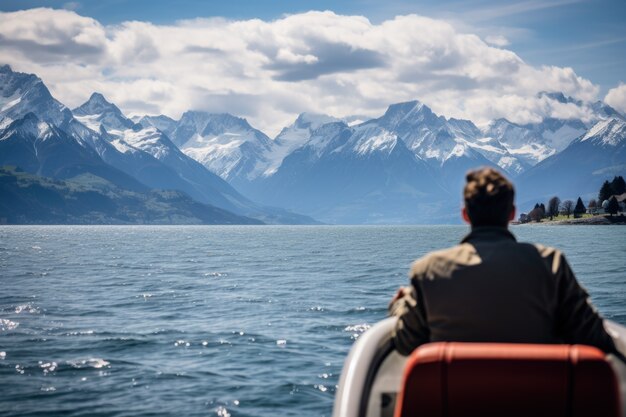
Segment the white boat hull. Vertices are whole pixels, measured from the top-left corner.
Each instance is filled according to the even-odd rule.
[[[354,344],[344,364],[337,391],[333,411],[333,417],[389,417],[393,416],[395,405],[395,400],[401,387],[403,371],[407,358],[397,353],[392,347],[390,340],[391,332],[395,325],[397,318],[391,317],[379,322],[361,336]],[[626,327],[605,319],[605,327],[613,339],[619,351],[626,356]],[[609,354],[608,359],[615,371],[619,380],[622,405],[626,404],[626,364]],[[626,407],[622,406],[622,416],[626,417]]]

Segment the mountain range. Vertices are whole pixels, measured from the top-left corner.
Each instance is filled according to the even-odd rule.
[[[159,129],[143,127],[126,118],[117,107],[106,101],[102,95],[94,93],[86,103],[72,111],[54,98],[41,80],[34,75],[15,72],[7,65],[0,68],[0,166],[11,165],[40,176],[64,180],[88,173],[107,180],[113,186],[137,192],[147,192],[151,190],[179,190],[203,205],[228,211],[237,216],[255,219],[265,223],[315,223],[314,219],[277,208],[262,206],[243,196],[225,181],[182,152]]]
[[[164,115],[129,117],[100,93],[94,93],[83,105],[71,110],[55,99],[36,75],[14,72],[7,65],[0,68],[0,165],[13,165],[32,175],[70,182],[77,177],[97,177],[116,189],[145,195],[135,201],[147,204],[155,190],[175,190],[208,210],[213,208],[233,214],[223,222],[312,223],[317,220],[328,223],[447,223],[457,221],[461,189],[466,171],[479,166],[497,166],[516,182],[520,211],[555,194],[563,198],[594,195],[605,178],[626,174],[626,124],[623,115],[602,102],[585,103],[556,92],[539,94],[539,100],[577,110],[586,118],[546,118],[538,123],[519,125],[502,118],[479,127],[471,121],[440,116],[419,100],[391,105],[381,117],[354,122],[358,117],[342,118],[304,112],[273,139],[235,115],[188,111],[177,121]],[[206,216],[187,216],[201,223],[221,222],[215,210],[213,220]]]

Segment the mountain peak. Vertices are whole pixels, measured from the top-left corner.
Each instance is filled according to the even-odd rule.
[[[16,120],[24,117],[27,113],[32,112],[40,119],[52,124],[58,126],[71,119],[71,112],[62,104],[53,98],[49,91],[41,79],[34,74],[23,73],[13,71],[9,65],[2,65],[0,69],[0,101],[2,104],[0,112],[0,119],[11,120]]]
[[[430,127],[437,128],[445,122],[445,118],[437,116],[428,106],[417,100],[400,103],[390,105],[384,115],[380,118],[373,121],[388,129],[394,130],[399,129],[398,133],[402,136],[406,133],[404,129],[414,129],[416,125],[424,124]]]
[[[381,119],[384,119],[398,123],[403,120],[417,121],[432,117],[437,118],[437,117],[428,106],[417,100],[405,102],[390,105]]]
[[[599,122],[592,127],[580,140],[581,142],[590,141],[590,142],[603,145],[616,146],[626,140],[626,122],[616,117],[613,117]]]
[[[301,128],[307,128],[312,130],[316,129],[324,124],[328,123],[337,122],[338,120],[337,118],[323,114],[314,113],[306,112],[302,112],[297,118],[292,127]]]
[[[98,115],[107,112],[113,112],[118,115],[122,115],[120,109],[112,103],[106,100],[106,98],[100,93],[94,92],[87,101],[80,106],[73,110],[73,113],[78,116]]]
[[[387,112],[396,112],[409,113],[415,111],[420,111],[424,107],[428,108],[422,103],[418,99],[410,101],[392,104],[388,107]]]
[[[92,102],[105,103],[110,104],[102,94],[98,92],[93,92],[88,101]]]
[[[197,110],[188,110],[182,114],[181,120],[187,123],[191,122],[200,125],[200,124],[204,125],[209,124],[216,126],[222,125],[231,127],[234,126],[241,126],[247,128],[251,128],[246,119],[235,116],[229,113],[213,113]]]
[[[253,130],[253,128],[245,118],[235,116],[229,113],[204,113],[208,116],[206,125],[203,131],[203,134],[213,133],[214,134],[220,134],[227,131],[238,130]]]
[[[11,135],[13,131],[23,136],[38,137],[42,136],[43,134],[51,129],[50,125],[38,118],[33,112],[29,112],[19,119],[12,122],[4,132],[5,134]]]
[[[116,105],[110,102],[100,93],[94,92],[86,102],[72,111],[75,117],[82,123],[92,130],[98,132],[103,126],[109,134],[113,131],[122,131],[133,127],[135,123],[126,117]]]

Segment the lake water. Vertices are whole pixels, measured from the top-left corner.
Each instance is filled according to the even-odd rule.
[[[332,226],[158,227],[136,226],[35,226],[31,227],[0,227],[0,415],[125,415],[302,416],[329,416],[341,368],[351,344],[370,325],[385,317],[388,301],[398,287],[407,283],[406,274],[411,261],[429,251],[457,243],[468,230],[464,226],[350,227]],[[563,249],[576,273],[605,317],[626,325],[626,227],[616,226],[519,226],[512,229],[520,240],[537,241]]]

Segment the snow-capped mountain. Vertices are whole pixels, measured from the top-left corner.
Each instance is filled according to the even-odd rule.
[[[539,161],[557,153],[557,148],[586,132],[586,125],[580,120],[546,119],[542,124],[519,126],[502,119],[491,123],[486,129],[480,129],[469,120],[450,119],[437,115],[426,105],[418,101],[392,104],[381,117],[350,125],[343,123],[336,125],[337,119],[328,116],[301,114],[292,125],[285,128],[273,141],[251,127],[245,120],[228,115],[215,115],[199,112],[188,112],[177,122],[165,117],[145,117],[140,119],[143,126],[159,126],[170,133],[173,139],[185,152],[252,198],[271,204],[295,207],[308,200],[305,195],[294,206],[290,200],[299,194],[293,190],[284,198],[271,188],[281,189],[281,180],[275,178],[285,178],[296,187],[297,170],[308,170],[307,164],[293,165],[288,169],[286,163],[307,155],[308,160],[325,161],[329,156],[360,157],[373,151],[382,153],[395,147],[398,139],[413,154],[416,160],[427,164],[441,186],[449,193],[455,193],[461,188],[465,172],[478,166],[489,165],[497,166],[515,178]],[[567,98],[561,94],[543,93],[547,99],[569,106],[585,107],[599,119],[616,112],[609,107],[598,103],[590,105]],[[333,148],[337,138],[332,129],[321,129],[328,124],[350,129],[343,143]],[[302,188],[311,187],[310,183],[301,183]],[[325,130],[330,136],[325,138],[322,134]],[[353,175],[345,170],[342,175]],[[304,212],[314,213],[303,208]]]
[[[384,218],[387,222],[414,223],[426,218],[432,221],[439,215],[435,207],[450,205],[451,199],[459,193],[467,170],[486,165],[499,166],[514,176],[528,167],[509,153],[503,145],[493,138],[485,137],[471,121],[446,118],[435,114],[423,103],[414,101],[391,105],[382,117],[351,126],[325,117],[301,115],[292,126],[285,129],[277,136],[264,161],[274,161],[264,173],[238,185],[244,194],[267,204],[278,205],[303,212],[328,222],[361,222],[374,223]],[[275,152],[285,142],[291,146],[288,152]]]
[[[302,113],[291,126],[283,128],[274,140],[253,127],[244,119],[227,114],[214,114],[196,111],[187,111],[178,122],[166,116],[143,116],[135,119],[144,127],[154,127],[165,133],[186,154],[201,163],[213,172],[236,186],[250,182],[261,176],[265,177],[273,174],[286,156],[306,142],[311,137],[311,132],[324,124],[339,121],[339,119],[325,115],[309,113]]]
[[[626,123],[624,120],[616,118],[611,118],[595,124],[586,134],[576,141],[578,143],[586,143],[615,152],[619,152],[626,148]]]
[[[430,193],[437,196],[430,203],[438,204],[452,192],[460,190],[465,172],[469,169],[485,165],[497,165],[516,175],[527,167],[509,153],[496,139],[483,137],[479,129],[470,121],[444,118],[436,115],[422,103],[414,101],[391,105],[382,117],[351,126],[327,115],[301,114],[291,126],[285,128],[263,152],[250,158],[255,164],[256,169],[248,172],[247,176],[228,180],[246,195],[255,200],[300,211],[329,222],[374,222],[388,214],[387,221],[402,222],[416,222],[432,209],[415,210],[420,204],[419,199]],[[360,201],[363,209],[346,210],[345,205],[359,206],[355,201]],[[411,175],[407,176],[400,172],[400,167]],[[380,202],[383,195],[387,203]]]
[[[91,147],[105,163],[127,174],[129,187],[136,188],[137,178],[134,171],[146,165],[144,163],[138,164],[136,158],[130,158],[119,152],[99,133],[88,128],[75,118],[70,110],[52,96],[42,80],[32,74],[26,74],[12,71],[8,65],[0,68],[0,83],[2,94],[10,98],[9,102],[3,106],[3,110],[0,114],[0,126],[7,126],[15,120],[19,120],[32,113],[39,120],[48,124],[60,133],[54,137],[61,137],[65,141],[72,139],[81,147]],[[68,163],[81,163],[80,158],[76,160],[68,159]],[[68,152],[68,158],[76,153]],[[119,182],[115,185],[122,186]]]
[[[27,113],[25,116],[12,122],[0,133],[0,166],[9,165],[18,166],[24,171],[43,176],[61,179],[71,178],[84,174],[91,174],[109,181],[118,186],[136,191],[146,191],[147,187],[128,175],[103,162],[98,153],[85,143],[76,140],[64,131],[51,124],[39,119],[34,113]]]
[[[110,102],[100,93],[93,93],[88,101],[72,111],[76,119],[95,132],[99,132],[122,153],[137,153],[142,151],[148,153],[158,160],[162,160],[168,157],[170,153],[181,153],[178,149],[161,131],[154,127],[145,128],[141,125],[134,122],[126,117],[117,106]]]
[[[266,165],[262,169],[258,171],[260,175],[267,177],[275,173],[282,163],[285,157],[295,150],[304,145],[309,139],[313,132],[325,124],[337,122],[340,120],[326,115],[310,113],[302,113],[297,118],[290,126],[283,128],[281,132],[277,135],[265,156]]]
[[[535,200],[542,201],[556,195],[563,199],[574,199],[580,196],[595,197],[603,181],[617,175],[626,175],[626,122],[619,117],[612,117],[596,124],[583,135],[576,139],[563,151],[543,160],[519,177],[519,200],[521,204],[530,203]]]
[[[158,129],[172,139],[174,130],[176,129],[177,123],[175,120],[163,115],[158,116],[146,116],[133,118],[132,120],[135,121],[144,127],[154,127]]]
[[[226,182],[181,151],[168,137],[165,133],[148,121],[158,123],[168,120],[164,117],[142,118],[147,127],[128,119],[115,105],[109,102],[100,94],[94,93],[87,102],[74,110],[77,119],[85,123],[91,130],[98,131],[125,157],[134,159],[132,174],[148,185],[155,188],[171,188],[183,191],[202,203],[208,203],[241,214],[261,219],[269,223],[282,222],[291,223],[312,222],[310,219],[276,209],[260,207],[242,196]]]
[[[211,171],[237,187],[241,181],[246,181],[254,178],[260,174],[267,162],[265,156],[269,150],[272,140],[260,131],[251,127],[245,119],[236,117],[229,114],[214,114],[194,111],[190,111],[183,114],[172,134],[172,139],[184,153],[199,162]]]
[[[439,210],[442,198],[448,197],[430,166],[406,148],[403,142],[397,135],[377,126],[365,125],[350,127],[341,121],[322,125],[313,131],[305,144],[291,152],[272,175],[258,178],[243,191],[268,204],[280,205],[293,210],[299,210],[329,223],[414,223],[442,215]]]
[[[34,75],[17,73],[5,65],[0,70],[0,164],[24,165],[29,172],[61,178],[87,173],[105,178],[119,186],[180,190],[198,201],[268,222],[309,222],[313,220],[266,206],[278,206],[301,212],[331,223],[407,223],[450,221],[455,215],[465,171],[484,165],[498,166],[517,180],[520,198],[536,199],[555,194],[565,198],[576,197],[567,193],[597,192],[598,183],[612,175],[624,175],[626,156],[624,149],[624,117],[602,102],[584,103],[557,93],[541,93],[540,98],[549,106],[556,106],[563,115],[585,115],[579,119],[546,118],[539,124],[518,125],[501,118],[479,129],[473,122],[436,115],[425,103],[414,101],[390,105],[381,117],[363,121],[349,118],[350,123],[329,116],[304,113],[272,140],[243,119],[232,115],[188,111],[178,120],[163,116],[126,117],[120,109],[97,92],[72,112],[52,97],[42,81]],[[261,206],[247,198],[266,204]]]
[[[448,119],[442,116],[437,116],[429,107],[418,101],[391,104],[383,116],[353,126],[357,135],[366,140],[369,135],[380,136],[380,131],[398,137],[417,158],[428,163],[437,174],[446,188],[456,190],[462,182],[465,171],[473,167],[487,165],[498,166],[514,176],[527,167],[513,156],[496,140],[484,137],[479,130],[470,120]]]
[[[507,150],[529,166],[533,166],[544,159],[564,150],[572,141],[582,135],[597,122],[614,117],[623,118],[618,112],[603,102],[586,103],[565,96],[561,93],[539,93],[540,96],[587,115],[587,120],[573,119],[546,118],[539,123],[521,125],[513,123],[505,119],[497,119],[486,125],[483,131],[484,135],[495,139],[502,143]]]
[[[0,113],[0,134],[2,138],[1,164],[25,166],[34,174],[55,176],[66,179],[69,174],[79,175],[86,172],[107,179],[117,186],[133,190],[153,188],[181,190],[202,202],[272,223],[312,223],[312,219],[279,209],[262,207],[242,196],[226,182],[183,154],[163,133],[153,127],[146,129],[126,118],[116,106],[106,101],[102,95],[96,93],[83,105],[76,109],[77,117],[61,103],[54,99],[42,81],[36,75],[13,72],[9,66],[0,67],[0,101],[2,105]],[[35,136],[11,124],[32,118],[46,123],[49,129]],[[52,136],[47,131],[55,132]]]
[[[486,165],[495,164],[513,176],[517,175],[525,169],[526,165],[509,152],[498,140],[484,136],[480,130],[469,120],[447,119],[442,116],[437,116],[429,107],[418,101],[412,101],[391,105],[382,117],[365,122],[364,124],[375,124],[397,134],[414,153],[435,167],[439,167],[446,171],[445,166]],[[462,160],[469,158],[467,162]]]
[[[34,113],[41,120],[52,124],[58,126],[71,119],[72,115],[69,109],[52,97],[49,91],[41,80],[36,76],[32,74],[17,73],[12,71],[8,64],[0,67],[0,102],[0,130],[8,126],[10,123],[23,117],[28,113]]]
[[[183,154],[169,139],[164,133],[154,127],[145,128],[125,117],[117,106],[109,102],[100,93],[94,93],[87,102],[74,110],[77,119],[84,123],[93,131],[97,131],[113,145],[119,154],[123,155],[131,164],[132,174],[148,185],[155,188],[174,188],[185,192],[199,201],[230,209],[234,208],[231,202],[220,191],[229,192],[231,188],[217,177]]]
[[[154,127],[144,128],[128,119],[118,107],[106,100],[102,94],[93,93],[87,102],[73,110],[76,119],[89,128],[87,132],[83,131],[78,133],[89,137],[96,133],[114,147],[114,151],[101,153],[103,160],[133,176],[151,188],[180,190],[201,202],[232,210],[234,209],[229,199],[215,189],[215,185],[228,190],[217,178],[207,173],[208,179],[202,184],[198,185],[188,179],[190,175],[180,168],[179,160],[193,164],[164,134]]]
[[[506,146],[508,151],[517,157],[518,159],[531,166],[544,159],[556,153],[555,149],[547,144],[541,133],[536,131],[532,127],[517,125],[505,119],[498,119],[488,124],[484,131],[485,136],[493,138]],[[580,135],[582,131],[579,129],[573,129],[567,136]]]
[[[74,117],[91,129],[95,131],[99,131],[101,126],[105,127],[108,133],[115,134],[120,134],[124,131],[133,127],[136,124],[124,116],[119,108],[106,100],[102,94],[98,93],[93,93],[87,102],[77,108],[72,110]]]

